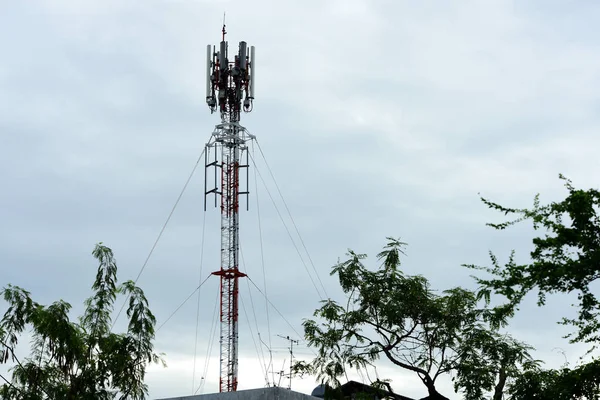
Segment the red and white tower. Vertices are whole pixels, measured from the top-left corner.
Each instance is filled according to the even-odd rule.
[[[238,301],[239,279],[247,275],[239,271],[239,213],[240,197],[248,194],[248,149],[247,142],[255,138],[239,124],[241,112],[251,112],[254,93],[255,51],[252,45],[249,49],[245,41],[240,42],[237,54],[231,60],[228,51],[228,43],[225,39],[226,32],[224,24],[222,40],[218,49],[208,44],[207,51],[206,100],[212,113],[219,110],[222,122],[217,125],[205,150],[205,212],[207,197],[213,193],[215,208],[220,202],[221,214],[221,262],[220,269],[212,274],[220,276],[220,371],[219,392],[237,391],[238,382]],[[214,178],[213,188],[208,188],[208,180]],[[240,184],[246,188],[240,191]]]

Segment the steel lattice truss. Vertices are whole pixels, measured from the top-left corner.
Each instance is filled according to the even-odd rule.
[[[241,174],[247,188],[248,155],[246,142],[254,138],[238,123],[224,123],[217,126],[210,142],[207,146],[206,154],[217,155],[213,162],[206,162],[207,167],[214,167],[218,181],[214,189],[206,192],[220,195],[221,221],[221,269],[212,274],[220,276],[220,342],[221,346],[220,363],[220,392],[234,391],[237,389],[238,363],[238,302],[239,278],[247,275],[239,271],[239,216],[240,196],[247,195],[247,191],[240,191],[240,171],[245,170],[247,174]],[[245,156],[245,163],[240,163]]]
[[[217,125],[205,150],[205,211],[206,209],[206,196],[213,194],[216,207],[220,196],[221,220],[221,268],[212,274],[220,276],[220,392],[236,391],[238,382],[238,300],[239,278],[247,275],[239,271],[239,212],[240,196],[248,194],[248,190],[240,191],[240,171],[245,170],[245,187],[248,188],[248,151],[247,142],[255,138],[239,125],[241,111],[251,112],[254,96],[254,46],[248,48],[246,42],[240,42],[237,54],[233,54],[232,61],[228,54],[228,44],[225,40],[226,31],[223,25],[223,39],[217,48],[209,45],[207,49],[206,100],[211,112],[219,110],[221,117],[221,124]],[[214,187],[209,190],[207,186],[208,173],[209,169],[214,169]],[[241,163],[245,155],[245,164]]]

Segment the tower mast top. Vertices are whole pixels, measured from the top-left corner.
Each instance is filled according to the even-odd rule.
[[[228,43],[225,39],[226,33],[225,14],[222,32],[222,40],[217,48],[208,44],[207,49],[206,82],[206,100],[212,114],[219,108],[223,121],[239,122],[240,111],[251,112],[254,98],[255,56],[255,49],[253,45],[248,49],[246,41],[240,41],[238,51],[233,60],[229,59],[228,48]]]

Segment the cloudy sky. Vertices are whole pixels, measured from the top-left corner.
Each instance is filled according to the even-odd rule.
[[[600,5],[592,1],[540,1],[260,0],[85,0],[0,0],[0,286],[11,283],[27,288],[42,304],[62,298],[73,303],[76,316],[89,292],[96,266],[90,252],[100,240],[115,250],[121,279],[135,279],[218,118],[207,110],[204,91],[205,45],[218,43],[224,10],[231,44],[243,39],[257,48],[256,100],[253,113],[243,116],[242,123],[257,137],[266,158],[255,152],[258,179],[250,172],[250,210],[241,216],[243,268],[276,308],[270,307],[252,283],[242,282],[240,326],[240,388],[257,388],[267,384],[262,373],[270,345],[275,372],[290,364],[285,341],[277,335],[297,337],[302,319],[310,316],[323,294],[340,299],[340,291],[328,270],[349,248],[374,256],[390,235],[409,242],[404,268],[410,274],[423,274],[440,290],[458,285],[474,287],[462,263],[486,263],[489,249],[504,259],[515,248],[519,260],[526,260],[532,232],[525,226],[499,234],[484,225],[499,218],[479,203],[478,193],[508,205],[527,206],[539,191],[543,201],[559,200],[566,194],[557,176],[562,172],[583,188],[598,187],[600,44],[596,23],[600,17]],[[219,210],[203,212],[203,169],[200,165],[139,280],[161,325],[210,272],[219,268]],[[213,278],[157,332],[156,350],[166,353],[167,369],[152,367],[147,376],[152,398],[189,395],[203,382],[200,392],[218,391],[218,340],[213,346],[212,357],[207,357],[219,280]],[[583,349],[560,338],[566,331],[554,321],[570,312],[568,298],[555,296],[546,308],[538,309],[530,298],[510,326],[513,335],[537,347],[536,355],[553,368],[567,360],[575,364]],[[419,380],[382,363],[378,371],[399,393],[416,397],[427,395]],[[293,389],[309,393],[315,384],[313,379],[293,380]],[[312,352],[301,342],[294,357],[309,359]],[[440,389],[452,398],[451,381],[440,382]],[[306,247],[308,255],[286,210],[286,203]],[[257,329],[264,344],[256,350]]]

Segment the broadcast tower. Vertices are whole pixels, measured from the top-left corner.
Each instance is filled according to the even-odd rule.
[[[220,199],[221,217],[221,262],[220,269],[212,274],[220,277],[220,369],[219,392],[237,391],[238,381],[238,300],[239,278],[247,276],[239,270],[239,213],[240,196],[246,195],[246,209],[248,205],[248,149],[247,142],[254,139],[239,122],[242,111],[247,112],[252,111],[254,96],[255,51],[254,46],[248,47],[245,41],[239,42],[238,52],[230,57],[228,50],[228,43],[225,39],[226,31],[223,24],[222,37],[219,48],[207,45],[206,100],[212,113],[219,110],[222,122],[216,126],[205,149],[205,191],[204,208],[206,212],[207,198],[213,193],[216,208]],[[240,171],[246,171],[243,175],[245,189],[240,191]],[[210,189],[207,182],[214,177],[214,184]]]

